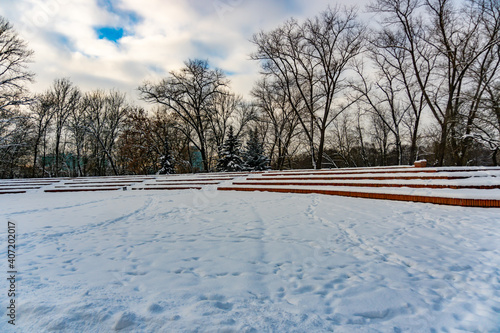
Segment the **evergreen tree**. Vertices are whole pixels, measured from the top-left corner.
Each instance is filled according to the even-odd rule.
[[[232,126],[230,125],[227,139],[225,141],[219,149],[219,159],[217,165],[217,171],[228,172],[242,171],[244,168],[244,162],[240,156],[240,144],[239,140],[235,137]]]
[[[259,142],[257,130],[251,131],[250,132],[250,137],[246,147],[246,150],[244,154],[245,164],[245,169],[251,171],[262,171],[270,169],[269,164],[269,158],[264,155],[264,150],[262,144]]]
[[[168,143],[168,138],[165,142],[164,149],[164,154],[160,159],[161,168],[158,173],[162,175],[169,174],[174,174],[175,172],[175,160],[171,153],[169,144]]]

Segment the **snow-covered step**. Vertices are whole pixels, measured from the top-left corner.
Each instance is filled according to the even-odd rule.
[[[194,189],[198,190],[202,189],[202,186],[198,185],[187,185],[183,186],[152,186],[138,187],[134,187],[130,189],[132,190],[183,190]]]
[[[139,180],[129,179],[130,180],[109,181],[111,180],[99,181],[89,181],[69,182],[64,182],[65,185],[86,185],[91,184],[89,185],[96,184],[123,184],[142,183],[143,181],[144,180]]]
[[[438,173],[447,172],[451,173],[460,172],[483,172],[496,173],[500,174],[500,168],[448,168],[422,168],[406,167],[404,168],[374,169],[366,168],[364,169],[360,168],[356,169],[320,170],[306,170],[298,172],[296,171],[288,171],[278,172],[272,171],[261,175],[264,177],[289,176],[324,175],[349,175],[372,174],[416,173]]]
[[[440,204],[479,207],[500,207],[500,168],[456,168],[451,167],[438,168],[392,167],[390,168],[368,168],[333,170],[306,170],[283,172],[270,172],[260,175],[251,176],[243,180],[238,180],[227,186],[220,186],[218,190],[227,191],[260,191],[290,193],[314,193],[353,197],[403,201],[426,202]]]
[[[464,179],[475,176],[473,174],[467,173],[468,174],[450,175],[444,175],[428,174],[424,175],[418,174],[402,174],[380,175],[355,175],[345,176],[341,175],[337,176],[331,175],[316,175],[294,176],[268,177],[257,177],[247,178],[247,180],[254,181],[281,180],[312,180],[310,181],[319,180],[386,180],[399,179],[403,180],[422,179],[442,180],[459,179]]]
[[[159,183],[170,182],[174,183],[181,182],[191,182],[195,183],[204,182],[211,182],[218,183],[221,181],[233,180],[235,178],[233,177],[219,177],[215,178],[196,178],[176,179],[157,179],[156,182]]]
[[[118,183],[109,183],[103,184],[96,183],[92,184],[80,184],[74,185],[70,184],[64,185],[57,185],[53,187],[56,188],[88,188],[111,187],[124,187],[131,186],[137,183],[122,183],[124,184]]]
[[[202,177],[206,176],[211,177],[215,175],[216,176],[237,176],[239,177],[244,176],[248,176],[249,174],[249,172],[221,172],[217,173],[204,173],[192,174],[192,176],[202,176]],[[263,172],[252,172],[250,173],[255,174],[261,173]],[[183,174],[178,174],[180,175],[172,175],[175,176],[183,176]]]
[[[26,190],[0,190],[0,194],[19,194],[26,193]]]
[[[44,192],[52,193],[63,192],[86,192],[107,191],[113,191],[120,190],[123,188],[121,187],[92,187],[86,188],[78,187],[72,188],[74,187],[66,187],[64,188],[59,188],[45,189]]]
[[[340,186],[344,187],[348,186],[357,187],[398,187],[421,188],[444,189],[500,189],[500,184],[492,185],[487,184],[479,185],[442,184],[433,184],[397,183],[390,183],[382,182],[378,183],[366,182],[362,183],[356,182],[333,182],[293,181],[284,182],[286,181],[246,181],[242,182],[233,182],[233,185],[246,185],[269,186],[285,185],[302,186]]]
[[[1,185],[0,186],[0,191],[19,190],[28,190],[35,189],[39,189],[43,186],[29,186],[31,185],[26,186],[20,185],[22,186],[16,185],[12,186],[8,185],[9,186]]]
[[[133,179],[142,180],[147,180],[156,179],[156,176],[146,176],[134,175],[131,175],[127,176],[103,176],[85,177],[63,178],[57,178],[60,179],[75,181],[104,181],[108,180],[112,181],[127,180]]]
[[[423,191],[418,192],[414,190],[410,191],[403,189],[388,189],[380,190],[380,188],[371,190],[366,188],[342,187],[336,188],[324,186],[260,186],[234,186],[220,187],[217,190],[224,191],[252,191],[308,194],[315,193],[320,194],[342,196],[360,198],[388,200],[418,202],[448,205],[474,207],[500,207],[500,190],[442,190],[420,189]]]
[[[151,184],[152,185],[158,186],[169,185],[216,185],[221,183],[221,181],[200,181],[202,182],[187,180],[185,181],[177,181],[175,182],[171,181],[159,182]]]
[[[4,187],[5,186],[17,186],[21,185],[32,186],[37,186],[52,185],[52,184],[60,182],[58,179],[57,181],[47,182],[46,181],[42,182],[23,181],[22,183],[21,181],[15,182],[0,182],[0,186]]]

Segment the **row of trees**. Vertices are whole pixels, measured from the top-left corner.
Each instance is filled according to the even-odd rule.
[[[5,158],[2,162],[3,177],[12,177],[20,175],[36,177],[80,176],[134,174],[193,172],[192,158],[193,152],[200,152],[198,142],[193,139],[179,115],[173,114],[163,107],[156,108],[149,114],[142,108],[127,103],[125,95],[114,90],[107,92],[98,90],[84,93],[67,79],[60,79],[55,81],[51,89],[42,94],[35,96],[30,103],[28,111],[17,116],[22,127],[11,128],[11,132],[23,135],[19,137],[12,136],[13,141],[7,144],[3,150]],[[219,148],[220,161],[224,159],[227,147],[246,160],[232,171],[265,169],[263,162],[268,160],[262,156],[255,156],[255,152],[263,156],[256,132],[251,131],[245,155],[239,150],[240,146],[231,126],[225,143],[223,133],[218,144],[214,137],[209,136],[210,142],[202,142],[211,151]],[[250,157],[260,159],[262,165],[253,164]],[[208,164],[204,163],[202,169],[206,170]],[[217,169],[223,171],[227,169],[219,166]]]
[[[386,163],[388,146],[392,144],[397,164],[412,162],[418,157],[419,147],[423,147],[422,136],[431,136],[429,144],[434,145],[432,163],[438,165],[465,165],[471,162],[473,143],[483,143],[494,152],[492,161],[496,164],[499,131],[498,114],[500,47],[500,2],[492,0],[467,0],[462,3],[455,3],[450,0],[377,0],[369,9],[380,18],[380,28],[368,30],[358,19],[354,9],[330,8],[318,16],[301,23],[291,19],[273,31],[256,34],[252,39],[258,50],[251,56],[262,63],[263,78],[253,93],[269,112],[273,112],[271,102],[281,103],[290,115],[283,117],[292,125],[297,121],[308,143],[313,167],[322,167],[327,136],[332,127],[338,140],[337,150],[342,151],[347,133],[335,133],[344,130],[341,117],[345,112],[356,113],[351,130],[358,128],[357,143],[362,158],[367,162],[367,142],[378,145],[381,151],[382,163]],[[422,119],[426,113],[434,120],[426,132],[422,131]],[[368,122],[374,131],[370,138],[361,130]],[[406,158],[404,146],[409,146]]]
[[[500,4],[495,0],[466,0],[457,4],[447,0],[376,0],[368,10],[377,14],[379,27],[368,29],[352,8],[333,7],[304,22],[290,19],[271,31],[261,31],[253,36],[255,51],[250,57],[261,64],[261,78],[255,83],[249,102],[232,92],[229,81],[222,70],[210,67],[207,61],[194,59],[159,82],[144,82],[138,89],[140,98],[154,106],[149,112],[131,103],[118,91],[101,91],[83,92],[67,79],[59,79],[43,94],[31,96],[25,87],[35,76],[25,68],[33,54],[4,18],[0,22],[0,177],[29,176],[97,175],[135,173],[213,171],[221,168],[229,140],[248,141],[260,154],[256,159],[269,160],[273,168],[370,166],[393,164],[411,164],[415,159],[426,158],[433,165],[497,164],[500,145]]]

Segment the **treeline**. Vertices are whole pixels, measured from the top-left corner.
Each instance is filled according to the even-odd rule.
[[[213,68],[205,60],[191,59],[159,82],[145,82],[138,87],[140,98],[152,106],[150,111],[131,103],[125,94],[115,90],[83,92],[68,79],[59,79],[44,93],[32,97],[25,87],[35,76],[25,69],[33,54],[5,19],[0,20],[0,177],[28,177],[81,176],[155,173],[168,167],[175,172],[215,171],[220,167],[230,128],[234,129],[233,142],[248,143],[268,159],[273,169],[341,167],[410,164],[425,157],[431,165],[498,165],[500,141],[500,3],[495,0],[468,0],[454,3],[448,0],[377,0],[367,9],[379,20],[368,27],[353,8],[333,7],[303,22],[291,19],[270,31],[262,31],[252,36],[256,51],[249,56],[261,65],[261,76],[247,100],[231,91],[229,80],[221,69]]]

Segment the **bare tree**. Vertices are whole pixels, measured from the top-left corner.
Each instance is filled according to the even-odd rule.
[[[46,92],[43,98],[46,104],[50,106],[50,112],[53,116],[53,120],[55,128],[54,139],[55,139],[54,154],[55,161],[54,168],[54,174],[57,178],[60,174],[61,168],[61,148],[65,142],[62,142],[63,132],[66,127],[68,118],[71,114],[73,110],[77,108],[81,97],[81,93],[78,87],[74,86],[72,82],[69,79],[65,78],[63,79],[57,79],[50,90]]]
[[[18,110],[13,110],[9,112],[10,119],[14,118],[16,120],[10,122],[9,131],[8,135],[4,139],[2,146],[0,148],[0,178],[7,178],[22,177],[27,174],[26,166],[27,166],[32,162],[26,158],[30,152],[32,125],[28,116],[20,111]]]
[[[500,150],[500,81],[491,84],[486,88],[487,92],[486,96],[481,100],[481,104],[478,111],[477,120],[474,124],[474,127],[471,132],[472,133],[465,135],[469,138],[478,141],[488,148],[492,152],[491,159],[492,164],[496,166],[499,165],[498,158],[499,158],[498,154]]]
[[[4,112],[8,111],[11,107],[29,104],[32,99],[28,96],[25,84],[32,82],[34,78],[34,74],[27,70],[27,64],[31,62],[33,51],[29,50],[26,42],[21,39],[14,30],[11,24],[4,18],[0,16],[0,110]]]
[[[352,86],[361,96],[367,110],[377,115],[390,131],[394,138],[398,164],[407,163],[412,164],[416,158],[420,124],[421,117],[426,104],[420,87],[417,83],[413,71],[409,52],[405,48],[407,42],[402,32],[385,29],[379,32],[373,31],[368,56],[370,67],[367,71],[362,63],[357,64],[358,81]],[[410,150],[408,160],[403,162],[403,146],[405,142],[410,144]],[[423,85],[427,85],[430,71],[419,73],[424,80]]]
[[[301,26],[296,20],[290,20],[280,27],[268,33],[262,32],[253,36],[253,42],[259,49],[252,55],[252,59],[261,61],[265,75],[273,77],[281,86],[298,116],[300,123],[309,142],[313,167],[320,169],[322,164],[326,130],[336,118],[340,114],[350,105],[342,94],[348,86],[345,81],[346,73],[353,59],[362,52],[364,43],[364,26],[357,21],[357,12],[353,9],[342,9],[335,7],[329,8],[318,16],[305,22]],[[297,102],[292,99],[296,91],[300,94],[301,100]],[[315,132],[318,132],[319,139],[316,144]],[[307,118],[304,118],[302,110],[306,110]]]
[[[2,162],[0,167],[4,176],[13,175],[12,166],[23,146],[27,146],[28,142],[23,140],[27,139],[28,122],[28,116],[19,107],[29,104],[32,100],[28,95],[26,84],[32,82],[34,78],[34,74],[27,69],[27,65],[31,62],[33,51],[29,50],[26,42],[21,39],[17,34],[10,23],[4,18],[0,16],[0,157]]]
[[[176,114],[194,131],[195,136],[185,133],[186,137],[199,149],[203,162],[204,167],[207,172],[210,168],[208,158],[208,138],[209,134],[208,115],[211,111],[212,100],[216,95],[223,94],[228,84],[228,82],[220,69],[210,69],[207,61],[199,60],[188,60],[183,68],[178,72],[172,71],[169,77],[156,84],[148,82],[139,87],[142,99],[148,102],[163,105]]]
[[[211,110],[206,115],[208,122],[208,126],[210,129],[210,136],[209,140],[215,148],[215,151],[222,145],[226,134],[226,131],[231,123],[231,118],[240,103],[242,103],[242,97],[226,91],[226,92],[219,94],[215,94],[211,100]]]
[[[52,102],[50,98],[46,95],[41,95],[36,98],[36,103],[34,103],[30,106],[31,118],[34,125],[33,164],[32,177],[36,177],[38,168],[38,159],[39,151],[41,143],[44,143],[42,148],[45,157],[46,145],[46,138],[48,133],[50,129],[50,125],[54,114],[53,114],[51,106]],[[44,162],[41,169],[45,169],[45,164]]]
[[[189,142],[178,128],[179,117],[174,113],[169,113],[163,106],[155,109],[153,113],[150,117],[150,122],[151,126],[148,130],[151,137],[152,146],[158,157],[157,162],[160,162],[161,156],[165,156],[169,153],[175,161],[176,169],[183,171],[190,164],[182,154],[184,152],[188,150]],[[155,171],[158,171],[158,167]]]
[[[118,170],[115,159],[115,145],[122,128],[122,125],[130,108],[125,99],[125,95],[116,91],[111,91],[107,94],[100,90],[85,94],[82,101],[82,105],[85,115],[85,128],[95,142],[95,156],[98,157],[96,165],[98,174],[106,174],[105,160],[109,161],[114,174],[118,176]]]
[[[239,137],[246,131],[248,130],[249,125],[257,120],[257,108],[253,103],[245,101],[241,99],[240,103],[238,103],[234,113],[232,114],[231,121],[232,126],[235,128],[235,136]]]
[[[356,135],[359,133],[356,133],[357,128],[355,127],[353,114],[346,112],[339,117],[338,121],[334,123],[331,133],[331,146],[333,147],[335,154],[339,156],[340,158],[339,164],[345,167],[353,166],[358,168],[358,165],[352,153],[358,142]]]
[[[483,0],[478,1],[472,0],[470,4],[470,10],[475,10],[479,12],[478,17],[484,39],[498,41],[490,44],[488,49],[472,64],[468,78],[467,85],[464,89],[464,102],[462,106],[460,115],[459,134],[456,134],[456,143],[458,147],[455,151],[455,157],[459,165],[465,165],[468,161],[468,153],[473,145],[474,138],[481,142],[494,151],[492,161],[496,165],[496,158],[497,150],[493,139],[498,133],[496,124],[499,122],[498,105],[498,90],[500,78],[500,2]]]
[[[486,28],[482,22],[485,8],[493,7],[496,12],[499,2],[495,0],[467,0],[463,6],[455,6],[451,0],[377,0],[372,9],[377,12],[385,15],[382,22],[386,30],[403,32],[405,42],[397,46],[408,53],[412,65],[411,69],[421,90],[427,106],[440,126],[441,132],[438,145],[436,163],[440,165],[453,162],[459,164],[463,162],[459,154],[461,147],[459,140],[461,136],[458,132],[461,118],[462,107],[467,100],[466,88],[469,84],[472,71],[476,64],[481,61],[494,45],[499,43],[498,23]],[[454,157],[454,161],[445,161],[447,151]]]
[[[85,162],[86,158],[86,144],[89,139],[88,132],[86,128],[86,118],[85,109],[81,99],[80,102],[76,107],[72,109],[68,118],[66,126],[72,138],[72,142],[76,156],[75,161],[75,175],[79,176],[83,176],[87,175],[86,164]]]
[[[356,89],[361,93],[366,104],[366,110],[374,114],[378,121],[382,122],[384,125],[394,136],[397,155],[397,163],[402,165],[402,137],[401,128],[402,122],[406,114],[409,110],[409,105],[402,105],[400,96],[403,89],[397,82],[397,74],[389,68],[383,63],[378,62],[376,58],[376,62],[379,67],[379,72],[373,83],[369,84],[360,71],[360,76],[362,84]]]
[[[290,148],[299,132],[297,128],[299,124],[297,113],[293,111],[284,92],[275,83],[274,85],[264,78],[256,84],[252,91],[252,95],[259,110],[261,115],[258,121],[263,124],[269,124],[271,134],[267,136],[271,138],[269,151],[269,155],[275,169],[282,170],[284,167],[286,159],[290,157]]]
[[[155,119],[158,114],[158,108],[153,115],[149,116],[143,108],[132,108],[124,121],[123,128],[118,139],[117,146],[117,162],[121,167],[121,172],[128,174],[149,174],[156,173],[159,169],[159,162],[162,151],[162,147],[165,143],[167,138],[167,134],[163,133],[157,138],[157,129],[154,123]],[[159,138],[159,142],[155,141]]]

